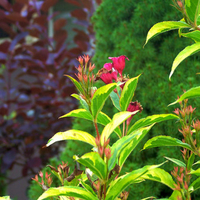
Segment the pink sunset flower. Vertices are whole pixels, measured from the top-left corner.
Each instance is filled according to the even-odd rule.
[[[123,69],[125,68],[125,59],[130,60],[124,55],[122,55],[118,57],[109,57],[109,60],[110,58],[113,62],[113,68],[118,71],[121,76],[122,76]]]

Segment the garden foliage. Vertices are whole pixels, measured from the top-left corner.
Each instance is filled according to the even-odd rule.
[[[123,73],[125,66],[125,60],[127,57],[122,55],[118,57],[109,57],[113,63],[106,63],[102,69],[95,75],[93,71],[96,66],[91,64],[89,56],[78,57],[79,65],[75,79],[67,75],[76,87],[78,94],[72,94],[72,96],[80,101],[82,108],[74,110],[60,117],[62,118],[69,117],[75,117],[87,120],[92,121],[95,128],[95,133],[91,133],[80,130],[73,129],[57,133],[50,139],[46,145],[47,147],[57,142],[65,140],[78,140],[92,146],[91,151],[80,156],[74,155],[73,157],[75,161],[83,166],[83,169],[76,167],[70,175],[68,163],[63,162],[57,168],[50,166],[51,171],[60,181],[60,187],[52,187],[52,178],[46,173],[45,177],[41,171],[34,179],[43,189],[44,193],[37,199],[40,200],[50,197],[59,197],[59,199],[83,199],[92,200],[99,199],[103,200],[127,199],[130,193],[125,189],[132,184],[138,184],[145,180],[153,180],[164,184],[173,190],[175,183],[169,173],[159,168],[163,163],[156,165],[146,165],[141,168],[133,170],[124,174],[121,171],[128,157],[155,124],[166,120],[179,119],[176,115],[168,114],[152,115],[137,121],[132,125],[129,124],[135,115],[143,110],[141,104],[137,101],[133,101],[135,92],[140,75],[133,78],[127,78]],[[111,118],[105,113],[102,110],[109,96],[111,98],[113,105],[118,110]],[[106,85],[96,89],[94,82],[101,79]],[[115,132],[117,138],[112,145],[110,140]],[[98,128],[103,125],[103,129],[101,132]]]
[[[136,1],[126,0],[123,1],[117,0],[113,4],[110,0],[105,0],[99,7],[92,18],[96,35],[96,50],[93,60],[99,69],[109,56],[125,54],[131,62],[127,62],[127,66],[125,69],[125,73],[133,76],[141,73],[140,81],[135,95],[143,106],[143,111],[140,115],[136,116],[137,119],[142,116],[155,114],[172,112],[175,106],[167,107],[168,104],[181,95],[183,90],[188,90],[189,88],[198,86],[199,78],[198,72],[200,71],[199,59],[199,55],[195,54],[191,57],[187,58],[180,66],[179,70],[177,70],[175,75],[170,82],[168,78],[174,58],[185,46],[193,44],[188,38],[180,38],[176,31],[167,32],[152,39],[148,44],[144,46],[146,39],[148,30],[155,24],[162,21],[174,20],[180,20],[183,15],[172,6],[173,1],[145,0]],[[178,156],[175,158],[182,158],[181,153],[176,154],[178,149],[174,148],[159,148],[148,151],[144,151],[131,154],[126,164],[127,170],[139,167],[143,164],[154,164],[164,161],[164,156]],[[159,197],[171,192],[161,185],[153,183],[146,185],[143,182],[137,189],[131,190],[131,194],[133,199],[137,198],[145,193],[155,195]],[[171,121],[156,125],[151,131],[150,137],[161,134],[179,137],[176,124]],[[110,114],[114,112],[111,108],[110,104],[106,103],[105,110],[109,110]],[[200,100],[191,98],[192,105],[198,105]],[[173,169],[172,164],[168,163],[162,167],[166,169]],[[78,122],[82,128],[85,123]]]
[[[199,96],[199,87],[194,87],[186,92],[177,100],[172,105],[182,101],[181,108],[174,111],[180,121],[181,127],[178,134],[174,125],[173,128],[159,129],[163,135],[154,137],[145,144],[144,149],[156,147],[160,147],[158,154],[166,153],[173,146],[182,148],[183,162],[180,158],[176,159],[172,152],[173,157],[164,157],[168,160],[178,166],[171,172],[172,176],[164,170],[159,168],[161,165],[150,165],[138,169],[136,163],[133,171],[124,175],[119,174],[126,160],[130,153],[147,133],[155,122],[161,122],[161,119],[167,120],[170,116],[175,119],[174,115],[155,115],[139,120],[129,127],[130,116],[137,113],[128,113],[122,111],[141,111],[142,108],[139,102],[130,102],[134,94],[139,76],[130,79],[126,76],[122,76],[122,71],[124,67],[123,63],[126,57],[121,56],[112,58],[113,64],[105,64],[103,69],[98,72],[95,79],[100,79],[109,85],[101,87],[97,90],[88,84],[89,80],[94,80],[91,73],[93,69],[87,74],[83,66],[88,63],[88,57],[79,57],[80,65],[77,76],[80,84],[74,79],[69,77],[76,86],[80,94],[72,96],[77,98],[83,107],[83,109],[74,110],[62,117],[68,117],[72,116],[86,119],[94,122],[96,133],[91,135],[86,132],[74,129],[63,132],[59,132],[48,141],[47,146],[61,140],[80,140],[93,146],[93,152],[87,153],[80,157],[74,156],[76,161],[90,169],[90,172],[85,171],[87,177],[84,176],[84,172],[80,172],[75,168],[73,173],[74,179],[81,174],[80,182],[82,190],[78,184],[70,183],[70,178],[67,164],[60,165],[57,169],[51,168],[61,181],[63,187],[47,189],[39,199],[47,197],[58,196],[65,199],[63,195],[86,199],[128,199],[128,192],[124,191],[130,183],[138,183],[146,179],[157,181],[171,188],[171,192],[159,191],[160,185],[153,195],[167,199],[180,199],[191,200],[191,196],[196,199],[199,197],[196,191],[199,187],[199,175],[198,160],[200,148],[199,145],[199,120],[193,120],[193,113],[196,109],[187,105],[188,101],[185,99]],[[182,21],[176,22],[165,22],[154,26],[148,33],[147,40],[159,33],[170,30],[175,28],[179,29],[179,34],[194,39],[195,44],[185,48],[175,59],[170,76],[171,76],[178,65],[181,61],[198,51],[198,21],[200,2],[198,1],[184,0],[186,1],[174,1],[176,8],[181,11],[184,17]],[[118,112],[111,120],[106,122],[105,118],[109,119],[102,110],[104,103],[109,95],[112,102]],[[132,9],[137,12],[141,7],[131,7],[134,2],[126,1],[129,6],[125,9],[124,16],[128,19],[125,24],[122,16],[122,25],[123,29],[118,33],[123,33],[124,28],[129,28],[128,24],[131,20],[128,10]],[[180,73],[178,77],[183,76],[185,82],[184,86],[187,87],[193,86],[192,82],[196,80],[191,77],[192,69],[187,71],[186,77]],[[140,198],[145,196],[150,191],[138,190],[137,194],[134,187],[131,198]],[[153,64],[148,61],[156,60],[159,67],[165,66],[169,59],[162,65],[158,57],[142,61],[148,66]],[[155,43],[150,48],[151,53],[158,52],[162,45]],[[120,47],[116,42],[117,38],[115,34],[108,48]],[[123,9],[126,5],[119,6],[121,2],[115,4],[107,4],[105,9],[112,5],[112,9],[116,8]],[[116,142],[110,143],[110,136],[113,131],[119,138]],[[121,24],[108,23],[113,25],[112,32],[108,32],[112,39],[112,33],[115,33],[114,28],[118,28]],[[105,43],[100,49],[102,40],[97,38],[97,49],[103,50]],[[109,18],[108,12],[101,16],[110,22],[115,18]],[[97,13],[101,14],[105,11],[100,9],[106,4],[104,0]],[[100,132],[98,128],[98,123],[106,126]],[[172,91],[183,86],[174,87],[172,80],[171,87]],[[189,28],[189,33],[183,32],[183,28]],[[153,4],[145,2],[142,2],[152,8]],[[144,165],[141,158],[137,165]],[[136,93],[137,97],[142,96],[142,89],[140,93]],[[175,133],[170,136],[166,136],[166,131],[170,132],[169,134]],[[119,85],[113,85],[112,81],[118,82]],[[118,127],[121,123],[123,128],[120,131]],[[135,65],[138,57],[134,55]],[[116,12],[118,18],[122,12]],[[160,109],[162,104],[154,109],[155,110]],[[152,111],[147,108],[146,112],[147,114]],[[153,103],[157,100],[152,95]],[[162,2],[161,11],[165,9]],[[38,175],[34,178],[38,183]],[[131,45],[135,48],[136,41]],[[160,42],[166,40],[160,37]],[[158,75],[158,67],[156,73],[152,76]],[[161,151],[164,146],[167,151]],[[122,49],[116,48],[117,53]],[[121,67],[116,66],[119,61]],[[148,163],[152,156],[148,156]],[[139,157],[133,155],[135,160]],[[148,189],[153,191],[148,184]],[[156,105],[151,103],[152,108]],[[46,184],[39,182],[42,186]],[[169,39],[173,36],[169,34]],[[147,92],[145,97],[148,99]],[[149,77],[145,79],[146,83]],[[194,66],[198,65],[194,62]],[[101,61],[98,56],[98,61]],[[117,76],[116,71],[119,73]],[[84,73],[87,75],[85,78]]]
[[[154,1],[146,0],[138,1],[126,0],[122,1],[116,0],[115,3],[108,0],[104,0],[95,13],[93,17],[93,21],[96,35],[96,40],[95,55],[93,60],[99,70],[107,60],[107,57],[125,54],[131,62],[127,62],[127,66],[124,70],[126,74],[135,75],[142,73],[135,96],[143,104],[143,112],[135,116],[135,120],[140,118],[138,117],[161,113],[170,113],[174,108],[166,106],[185,90],[197,85],[197,81],[200,77],[196,74],[200,69],[198,59],[198,55],[189,58],[184,62],[184,66],[177,71],[170,83],[168,80],[168,75],[170,71],[170,67],[176,54],[183,48],[192,43],[187,38],[181,40],[178,36],[176,32],[168,32],[164,35],[155,37],[150,43],[143,48],[145,42],[148,29],[159,21],[164,21],[172,19],[177,20],[181,19],[182,15],[177,12],[175,8],[172,7],[168,1]],[[168,148],[162,148],[139,152],[135,151],[131,154],[124,167],[128,171],[141,167],[146,164],[154,164],[164,161],[164,154],[172,157],[181,158],[181,154],[176,153],[178,149]],[[130,190],[129,198],[133,199],[142,196],[154,195],[158,197],[169,195],[171,191],[159,184],[154,183],[148,184],[149,182],[134,186],[134,190]],[[177,125],[169,121],[158,125],[153,128],[149,135],[151,137],[159,134],[179,136],[179,134],[176,130]],[[83,130],[91,133],[94,132],[93,126],[88,122],[82,120],[76,119],[73,128]],[[110,117],[117,110],[112,108],[111,104],[108,100],[104,108]],[[169,162],[163,166],[166,169],[173,169],[173,166]],[[70,150],[74,143],[69,141]],[[79,154],[82,155],[83,151],[79,148]],[[192,101],[198,103],[198,98]],[[142,147],[139,143],[138,149]],[[73,148],[76,152],[76,147]]]

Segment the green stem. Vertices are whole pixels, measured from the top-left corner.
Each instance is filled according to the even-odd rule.
[[[126,129],[125,134],[126,136],[128,131],[128,126],[130,125],[126,125]]]
[[[125,120],[123,123],[123,138],[125,135]]]

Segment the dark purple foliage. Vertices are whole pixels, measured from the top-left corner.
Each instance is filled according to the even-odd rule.
[[[62,28],[67,24],[66,19],[58,19],[54,21],[54,35],[52,39],[48,35],[48,29],[47,25],[49,20],[48,12],[49,8],[56,4],[59,0],[47,0],[43,1],[31,0],[18,0],[12,5],[6,0],[0,0],[0,29],[4,30],[8,35],[9,39],[0,44],[0,60],[1,68],[5,68],[0,73],[0,143],[1,173],[4,173],[14,165],[19,164],[23,166],[22,171],[23,177],[31,173],[35,173],[34,169],[38,169],[51,157],[57,153],[57,148],[42,148],[47,142],[50,137],[58,131],[67,130],[71,125],[71,120],[58,120],[58,117],[72,110],[76,105],[69,95],[75,91],[73,84],[63,74],[68,74],[73,76],[75,59],[82,54],[91,50],[92,46],[91,42],[94,38],[94,34],[89,20],[95,9],[94,1],[90,0],[65,0],[66,3],[72,4],[78,8],[71,12],[71,16],[75,18],[74,23],[84,26],[84,32],[82,27],[73,30],[77,33],[74,38],[74,47],[70,49],[66,42],[68,32]],[[100,0],[95,2],[100,3]],[[39,154],[35,152],[39,151]]]

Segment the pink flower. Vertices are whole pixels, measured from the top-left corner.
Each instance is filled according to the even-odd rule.
[[[112,70],[112,63],[105,63],[103,67],[109,71]]]
[[[140,103],[136,101],[135,102],[131,102],[128,107],[127,110],[128,111],[132,112],[137,111],[141,112],[143,109]],[[128,118],[127,121],[127,125],[131,124],[130,123],[132,118],[135,114],[132,114],[134,115],[130,115],[132,116]]]
[[[112,80],[115,80],[116,82],[117,78],[117,72],[115,71],[113,72],[109,73],[111,72],[103,73],[100,75],[100,79],[106,84],[112,83]]]
[[[125,59],[129,60],[126,56],[122,55],[118,57],[109,57],[109,60],[110,58],[113,62],[113,68],[118,71],[121,76],[122,76],[123,69],[125,68]]]

